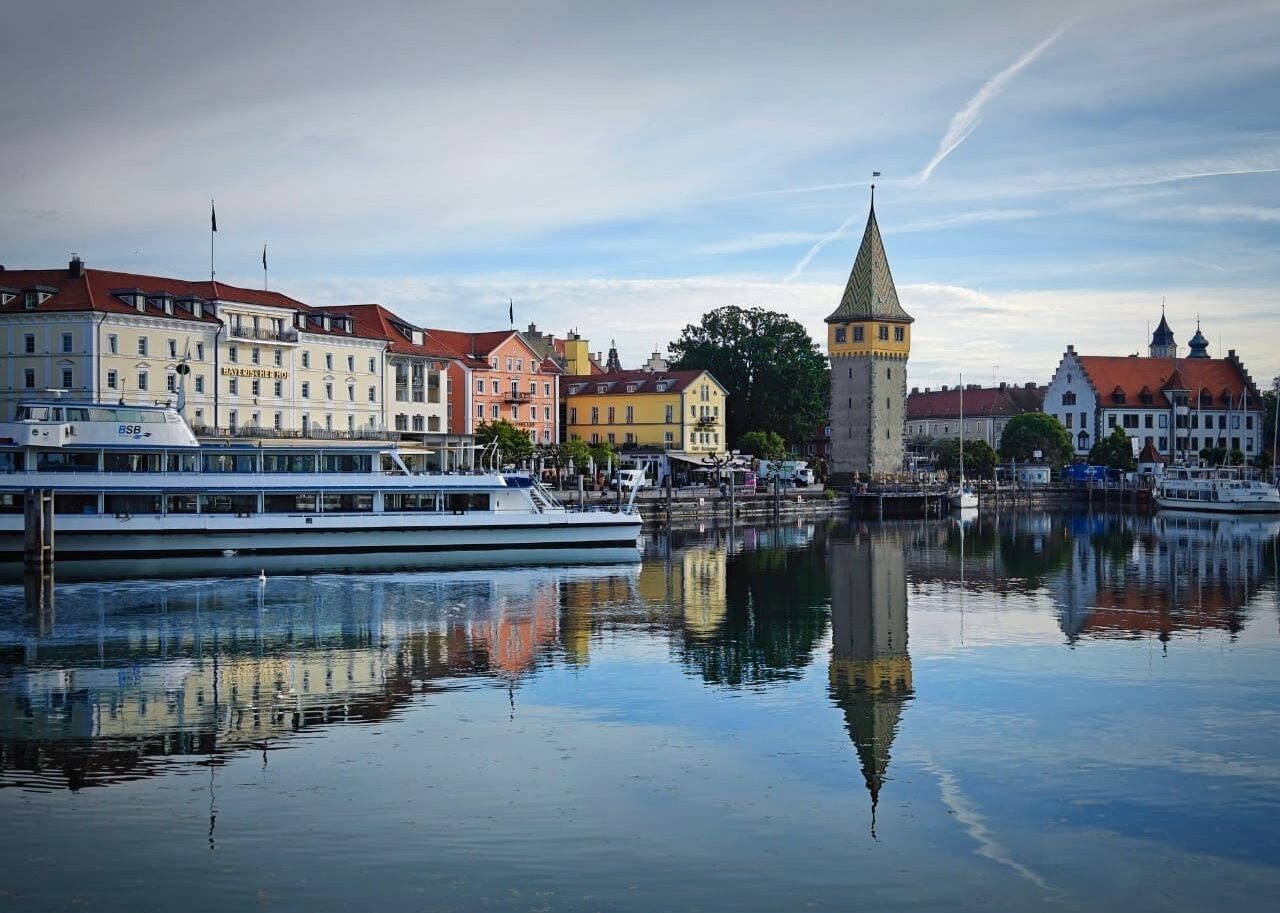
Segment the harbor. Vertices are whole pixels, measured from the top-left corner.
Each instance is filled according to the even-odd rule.
[[[1162,910],[1263,909],[1280,885],[1271,811],[1279,781],[1262,759],[1278,750],[1274,728],[1256,723],[1280,697],[1271,668],[1280,654],[1276,519],[1023,510],[902,522],[819,518],[645,531],[635,558],[572,556],[561,564],[490,563],[469,570],[414,565],[414,557],[315,556],[296,569],[231,559],[221,573],[178,559],[154,559],[151,579],[59,580],[43,608],[25,599],[21,586],[0,586],[0,811],[22,838],[6,860],[8,908],[19,910],[148,906],[149,898],[179,895],[211,865],[228,875],[219,892],[184,895],[182,908],[199,912],[274,899],[319,910],[370,904],[393,908],[528,910],[531,903],[566,909],[697,907],[708,910],[844,909],[840,884],[945,907],[1015,910],[1046,904],[1103,911],[1149,906],[1155,884]],[[84,860],[54,879],[37,862],[59,853]],[[1213,746],[1203,743],[1203,720],[1214,720]],[[1123,853],[1123,873],[1104,864]]]

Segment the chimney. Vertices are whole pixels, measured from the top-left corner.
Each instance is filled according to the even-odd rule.
[[[911,393],[913,395],[919,394],[920,390],[918,386],[912,388]]]
[[[1074,346],[1070,344],[1069,344],[1066,350],[1068,354],[1074,354]]]
[[[999,389],[1003,392],[1007,389],[1007,382],[1006,382],[1001,381],[999,385]]]
[[[1024,389],[1031,390],[1037,389],[1035,382],[1026,382],[1024,385]]]
[[[82,278],[84,275],[84,267],[83,262],[79,256],[73,252],[69,263],[68,274],[70,278]]]
[[[940,388],[941,392],[948,392],[949,390],[949,385],[948,385],[943,384]]]

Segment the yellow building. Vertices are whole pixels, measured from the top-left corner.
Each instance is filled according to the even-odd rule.
[[[688,456],[697,460],[708,454],[724,454],[727,442],[725,428],[727,391],[709,372],[698,369],[660,372],[629,371],[583,376],[570,376],[561,380],[565,412],[565,432],[567,440],[580,440],[588,444],[608,442],[623,453],[646,450]]]

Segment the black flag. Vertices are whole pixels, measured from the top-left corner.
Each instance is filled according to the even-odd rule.
[[[217,229],[216,216],[216,209],[214,205],[213,201],[211,201],[211,231],[216,233]]]
[[[262,262],[264,270],[267,270],[267,247],[265,243],[264,245],[262,257]]]
[[[514,324],[513,300],[509,299],[509,321],[513,326]]]

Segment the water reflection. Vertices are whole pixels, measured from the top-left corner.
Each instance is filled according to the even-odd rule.
[[[831,636],[832,641],[829,680],[831,700],[843,711],[846,727],[856,749],[871,802],[871,828],[874,836],[876,810],[890,760],[890,751],[905,704],[912,694],[912,668],[908,650],[907,613],[906,530],[887,526],[873,533],[861,528],[851,537],[832,537],[829,548]]]
[[[155,772],[154,759],[274,748],[312,728],[335,723],[383,721],[414,696],[449,687],[460,677],[483,676],[511,689],[558,645],[581,660],[586,652],[571,623],[577,609],[633,599],[638,569],[628,566],[551,570],[519,569],[433,576],[276,578],[145,585],[79,585],[61,588],[58,622],[22,611],[21,603],[11,599],[0,613],[0,768],[2,785],[81,787],[119,782]]]

